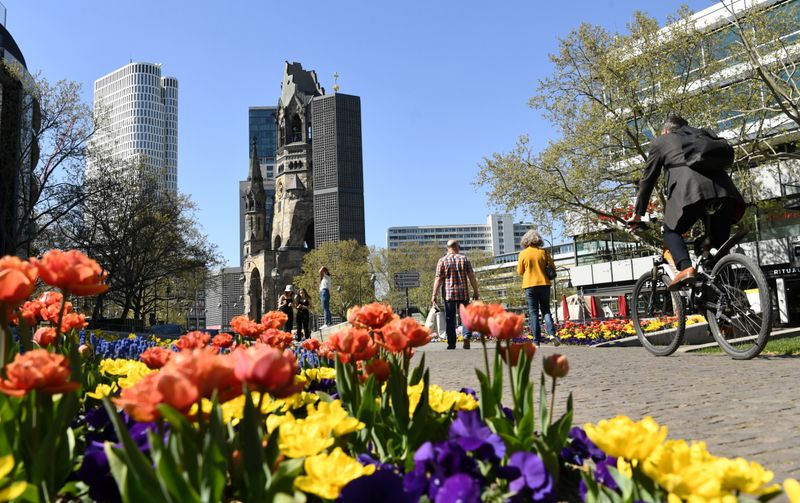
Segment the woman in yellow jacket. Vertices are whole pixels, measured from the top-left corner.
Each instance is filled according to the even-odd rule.
[[[541,310],[546,326],[549,338],[555,345],[559,345],[560,341],[556,336],[550,309],[550,292],[551,282],[545,270],[547,263],[555,271],[555,264],[551,256],[542,247],[543,241],[539,233],[534,230],[530,230],[522,236],[521,244],[522,250],[519,255],[517,270],[518,275],[522,276],[522,287],[525,291],[529,312],[529,324],[533,332],[534,340],[537,345],[541,343],[541,333],[539,311]]]

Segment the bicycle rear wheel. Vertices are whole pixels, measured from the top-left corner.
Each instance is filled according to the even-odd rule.
[[[731,254],[721,258],[712,271],[713,284],[719,290],[717,306],[713,309],[707,309],[707,317],[712,334],[722,349],[734,359],[750,359],[760,354],[767,342],[772,328],[772,305],[769,287],[761,269],[752,259],[740,254]]]
[[[685,334],[685,304],[679,292],[669,292],[666,287],[671,281],[669,277],[659,271],[658,277],[654,281],[652,272],[646,273],[639,278],[635,284],[632,296],[632,317],[637,336],[642,346],[656,356],[668,356],[675,352],[682,342]]]

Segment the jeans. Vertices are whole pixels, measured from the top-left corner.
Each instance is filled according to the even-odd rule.
[[[296,318],[297,332],[296,336],[298,340],[302,340],[307,339],[310,335],[310,317],[308,311],[301,312],[299,310]]]
[[[699,220],[705,218],[705,205],[714,201],[702,201],[683,208],[683,213],[674,229],[669,229],[664,224],[663,231],[664,242],[672,255],[678,271],[683,270],[691,266],[691,262],[687,246],[681,234],[686,232]],[[705,229],[712,248],[719,248],[729,238],[733,217],[735,213],[735,202],[731,200],[721,200],[722,206],[715,214],[710,217],[710,228]]]
[[[468,300],[446,300],[445,303],[446,329],[448,348],[456,348],[456,317],[458,313],[459,306],[470,303]],[[470,332],[462,325],[462,331],[465,340],[469,340],[470,336]]]
[[[332,325],[332,317],[330,309],[330,293],[329,289],[325,288],[320,290],[320,294],[321,304],[323,311],[324,325]]]
[[[544,318],[548,334],[555,337],[555,331],[552,318],[550,311],[550,285],[542,285],[540,286],[529,287],[524,289],[529,311],[529,323],[533,332],[534,340],[538,345],[541,341],[541,333],[539,313],[540,309]]]

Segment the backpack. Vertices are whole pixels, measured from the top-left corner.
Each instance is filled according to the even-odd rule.
[[[550,264],[550,256],[548,252],[545,252],[545,256],[547,261],[545,267],[545,272],[549,280],[555,280],[557,276],[557,272]]]
[[[687,166],[701,173],[708,174],[723,172],[732,166],[734,159],[734,150],[727,140],[718,136],[706,129],[699,129],[688,126],[684,126],[675,132],[682,136],[682,145]]]

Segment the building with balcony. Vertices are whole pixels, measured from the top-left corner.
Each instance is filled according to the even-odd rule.
[[[387,231],[387,247],[391,250],[396,250],[408,243],[422,244],[431,244],[445,248],[447,240],[454,239],[458,241],[463,251],[483,250],[496,256],[518,252],[521,239],[525,232],[533,227],[531,223],[514,223],[512,214],[490,214],[487,218],[487,224],[441,225],[390,227]]]

